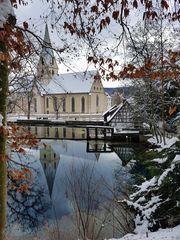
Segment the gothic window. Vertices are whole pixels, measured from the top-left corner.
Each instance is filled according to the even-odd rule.
[[[99,107],[99,97],[100,96],[96,95],[96,107]]]
[[[81,112],[84,113],[85,111],[85,100],[84,95],[81,99]]]
[[[35,97],[34,102],[34,112],[37,112],[37,99]]]
[[[66,112],[66,99],[64,97],[62,100],[62,111],[65,112]]]
[[[71,102],[71,111],[74,112],[75,112],[75,99],[76,98],[72,97]]]
[[[49,108],[49,98],[46,98],[46,107]]]
[[[58,101],[57,97],[54,97],[54,110],[57,111],[58,109]]]

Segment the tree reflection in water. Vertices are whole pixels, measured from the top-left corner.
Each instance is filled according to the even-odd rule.
[[[8,203],[7,201],[8,209],[8,226],[11,231],[11,226],[17,226],[20,231],[26,232],[26,231],[30,232],[30,231],[34,232],[42,226],[45,220],[46,213],[50,206],[50,202],[47,199],[47,193],[44,189],[42,185],[41,187],[37,180],[38,172],[32,169],[31,168],[33,179],[29,184],[28,191],[18,192],[18,190],[10,187],[8,189]],[[8,182],[8,186],[11,186],[13,183],[13,179],[9,178]]]

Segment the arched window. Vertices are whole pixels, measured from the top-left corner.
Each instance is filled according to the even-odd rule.
[[[57,111],[58,109],[58,101],[57,97],[54,97],[54,110]]]
[[[54,75],[54,70],[52,70],[52,75]]]
[[[81,112],[84,113],[85,111],[85,100],[84,95],[81,99]]]
[[[46,98],[46,107],[49,108],[49,98]]]
[[[34,112],[37,112],[37,99],[35,97],[34,102]]]
[[[74,112],[75,112],[75,99],[76,98],[72,97],[71,102],[71,111]]]
[[[63,112],[66,112],[66,99],[64,97],[62,100],[62,108]]]
[[[99,105],[99,97],[100,96],[96,95],[96,107],[100,106]]]

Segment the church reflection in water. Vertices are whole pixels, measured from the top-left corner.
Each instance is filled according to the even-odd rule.
[[[40,161],[43,168],[47,183],[49,194],[51,198],[55,179],[59,177],[59,176],[56,177],[57,170],[62,158],[62,163],[58,172],[62,168],[63,169],[65,163],[65,159],[71,159],[71,163],[75,161],[78,162],[83,159],[85,161],[90,160],[95,163],[102,159],[105,161],[106,158],[112,159],[112,163],[115,160],[122,164],[122,166],[126,166],[126,165],[134,156],[134,149],[127,145],[112,144],[104,142],[96,141],[85,141],[61,140],[56,140],[54,141],[46,140],[45,144],[41,147],[40,152]]]
[[[53,149],[51,145],[47,145],[43,147],[45,148],[41,148],[40,151],[40,161],[43,167],[44,171],[47,181],[48,188],[50,196],[51,196],[53,188],[53,186],[55,178],[56,172],[60,159],[60,155],[56,153]]]
[[[42,139],[39,148],[32,150],[31,161],[32,162],[34,171],[35,185],[32,186],[31,195],[36,198],[33,203],[29,211],[29,201],[32,202],[32,198],[27,194],[26,198],[27,198],[28,211],[32,212],[30,221],[33,222],[33,227],[36,219],[36,225],[40,226],[40,222],[49,221],[53,221],[57,218],[59,219],[72,213],[73,212],[72,201],[68,192],[72,190],[68,188],[67,180],[73,185],[77,187],[77,182],[72,181],[84,181],[82,185],[88,183],[86,179],[90,175],[92,175],[92,181],[90,185],[94,186],[99,192],[98,199],[99,202],[104,202],[112,198],[110,188],[114,189],[116,183],[121,186],[123,182],[127,182],[129,178],[128,173],[129,170],[127,166],[128,161],[134,158],[134,150],[131,145],[116,143],[112,143],[100,141],[89,141],[83,140],[79,141],[73,140],[47,139]],[[18,201],[20,213],[23,217],[25,207],[20,205],[19,201]],[[64,135],[68,134],[69,129],[62,130]],[[61,132],[54,128],[57,138],[59,133]],[[21,195],[18,193],[13,194],[12,198],[13,200],[15,195]],[[44,131],[42,128],[40,129],[49,134],[46,127]],[[22,220],[18,220],[22,223],[26,219],[22,217]],[[115,177],[117,172],[121,179]],[[102,182],[103,188],[100,187],[100,185],[96,186]],[[22,201],[24,204],[24,196],[21,196]],[[106,188],[104,183],[108,183],[108,188]],[[17,217],[12,218],[17,222]],[[83,168],[84,168],[87,172],[83,172]],[[18,219],[20,219],[20,215],[18,215]]]

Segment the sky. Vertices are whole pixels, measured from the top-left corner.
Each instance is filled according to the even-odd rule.
[[[27,6],[18,6],[18,10],[15,10],[19,24],[22,24],[23,21],[27,21],[29,25],[29,28],[38,33],[43,38],[45,28],[45,24],[47,21],[47,19],[42,17],[49,13],[50,9],[50,3],[47,3],[47,0],[34,0],[29,2]],[[88,65],[86,60],[87,56],[86,54],[87,48],[83,44],[79,50],[80,54],[76,54],[77,56],[73,55],[71,51],[68,53],[60,55],[63,58],[64,64],[59,64],[59,74],[63,73],[67,72],[77,71],[94,70],[94,65]],[[62,37],[62,33],[60,33],[61,41],[58,36],[57,32],[50,30],[50,23],[51,17],[49,17],[48,22],[50,33],[51,40],[53,44],[58,47],[62,47],[62,38],[64,41],[67,37],[69,42],[71,41],[72,45],[76,48],[79,43],[79,40],[73,41],[70,34],[65,36],[65,33]],[[110,50],[116,45],[116,41],[109,37],[109,33],[105,32],[101,38],[104,45],[104,49],[108,46]],[[143,9],[141,8],[136,12],[131,12],[131,16],[127,19],[129,23],[134,26],[142,16]],[[121,47],[120,51],[118,53],[117,59],[122,65],[126,64],[126,51],[125,47]],[[103,85],[106,87],[115,87],[128,84],[127,81],[111,81],[105,82],[104,80]],[[111,32],[118,33],[117,25],[113,24],[115,25],[111,25]],[[104,54],[108,55],[109,53],[108,51],[104,50]]]
[[[27,21],[29,25],[29,29],[31,29],[36,32],[42,37],[44,36],[45,24],[47,21],[43,16],[47,14],[49,12],[50,6],[46,1],[37,0],[35,1],[29,2],[27,6],[18,6],[18,9],[14,10],[17,17],[18,23],[19,24],[21,25],[24,21]],[[91,65],[87,63],[86,48],[82,48],[80,49],[81,53],[78,57],[74,56],[70,53],[67,55],[63,55],[62,57],[64,60],[65,64],[59,64],[59,74],[68,72],[76,71],[95,70],[94,65],[91,64]],[[105,87],[118,87],[123,85],[127,85],[127,81],[114,81],[108,80],[110,81],[103,81],[104,88]],[[58,46],[60,43],[57,33],[50,28],[50,24],[48,21],[50,35],[52,43]],[[106,35],[103,36],[105,42],[110,45],[109,47],[116,43],[111,43]],[[77,44],[76,42],[75,45]],[[121,58],[122,60],[122,55]]]

